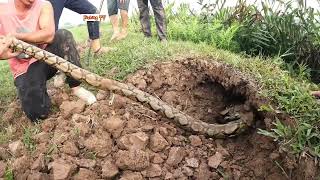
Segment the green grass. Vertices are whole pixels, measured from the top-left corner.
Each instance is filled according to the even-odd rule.
[[[23,140],[22,138],[25,147],[31,152],[33,152],[36,148],[36,143],[34,139],[33,140],[33,136],[40,132],[39,127],[35,126],[34,127],[30,127],[24,128]]]
[[[11,168],[7,168],[4,175],[4,179],[7,180],[14,180],[14,174],[12,169]]]
[[[4,61],[0,61],[0,100],[1,106],[11,101],[16,93],[15,88],[13,82],[13,77],[10,71],[9,67],[8,62],[3,60]]]

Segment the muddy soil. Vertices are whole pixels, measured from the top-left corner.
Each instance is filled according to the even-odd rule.
[[[140,70],[129,76],[126,81],[174,106],[185,113],[209,123],[224,123],[244,117],[254,123],[251,129],[236,137],[224,139],[214,139],[184,131],[172,123],[168,119],[136,101],[116,94],[114,101],[110,105],[109,92],[99,91],[97,97],[99,101],[93,105],[88,107],[81,101],[70,95],[67,89],[48,88],[54,106],[54,110],[50,117],[39,124],[38,130],[28,143],[34,146],[33,151],[28,150],[26,141],[22,135],[22,127],[31,124],[22,114],[19,106],[17,102],[12,104],[4,117],[10,125],[17,127],[16,140],[7,144],[2,145],[0,149],[0,177],[4,177],[4,170],[7,166],[13,168],[15,179],[120,179],[124,180],[155,179],[197,179],[201,180],[212,179],[266,179],[270,180],[285,179],[316,179],[317,171],[314,162],[307,159],[302,159],[300,164],[287,154],[279,150],[278,146],[270,138],[257,134],[257,128],[265,128],[265,117],[257,112],[257,107],[252,106],[249,95],[241,95],[231,88],[226,88],[208,73],[200,71],[186,64],[178,62],[156,64],[149,68]]]

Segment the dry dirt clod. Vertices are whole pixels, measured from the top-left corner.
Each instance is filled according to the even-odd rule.
[[[208,158],[208,165],[211,167],[216,169],[220,164],[223,160],[223,156],[220,152],[216,152],[215,155],[212,156]]]
[[[70,135],[68,133],[64,132],[63,132],[60,130],[56,130],[54,133],[52,140],[53,144],[59,145],[67,141],[68,140]]]
[[[64,118],[68,118],[72,116],[72,114],[79,113],[83,112],[86,106],[85,102],[81,100],[77,100],[79,101],[65,101],[60,105],[60,109]]]
[[[170,180],[174,179],[174,177],[172,173],[168,172],[167,172],[164,179],[166,180]]]
[[[184,166],[182,168],[182,172],[187,176],[189,177],[193,176],[193,172],[194,173],[192,169],[186,166]]]
[[[96,152],[98,157],[104,157],[108,155],[111,152],[113,144],[112,145],[112,140],[109,134],[107,133],[102,134],[104,135],[100,135],[98,136],[94,134],[92,135],[87,139],[86,139],[84,143],[85,147],[91,151]]]
[[[113,94],[113,98],[111,97],[110,101],[111,103],[112,99],[114,100],[113,101],[111,106],[116,109],[121,109],[125,107],[128,100],[128,98],[123,96],[121,96],[117,94]]]
[[[162,172],[162,169],[160,165],[156,164],[151,164],[146,170],[146,177],[150,178],[157,177],[161,176]]]
[[[82,123],[76,123],[74,127],[75,131],[75,133],[80,133],[78,134],[82,137],[86,137],[89,136],[91,132],[91,128],[88,126],[90,125],[84,122],[80,122]]]
[[[210,178],[210,170],[207,164],[203,162],[201,162],[199,167],[198,172],[196,175],[196,179],[207,180],[211,179]]]
[[[185,150],[183,149],[185,148],[179,147],[172,147],[169,152],[169,155],[167,160],[166,163],[172,166],[176,166],[182,161],[186,154]]]
[[[182,178],[184,175],[181,167],[177,167],[179,168],[174,169],[173,173],[173,177],[176,179]]]
[[[198,159],[194,158],[191,158],[186,160],[187,164],[187,166],[191,167],[196,168],[199,166],[199,162]]]
[[[55,119],[51,118],[49,118],[45,120],[41,123],[41,127],[42,131],[49,133],[54,129],[56,125],[55,122],[56,122]]]
[[[156,152],[153,156],[152,162],[156,164],[160,164],[164,162],[164,159],[157,153]]]
[[[31,167],[32,170],[40,171],[45,169],[45,158],[43,154],[40,154],[38,157],[33,163]]]
[[[105,178],[112,178],[118,174],[119,172],[119,170],[117,166],[110,161],[108,160],[104,162],[103,161],[102,168],[102,177]]]
[[[69,164],[63,160],[59,159],[57,160],[56,160],[50,164],[49,165],[49,169],[52,169],[53,179],[58,180],[62,179],[61,180],[70,178],[70,177],[73,173],[74,172],[76,167],[74,165],[70,164]]]
[[[96,96],[96,98],[98,101],[103,100],[107,97],[107,92],[102,90],[99,90]]]
[[[137,84],[137,88],[142,89],[140,90],[144,90],[147,86],[147,84],[145,80],[143,79],[139,79],[138,83]]]
[[[92,169],[96,166],[96,160],[88,159],[78,159],[75,161],[78,166],[81,167],[85,168]]]
[[[22,156],[22,155],[25,150],[25,148],[23,144],[20,140],[16,141],[15,141],[9,144],[9,149],[12,155],[16,157]]]
[[[120,148],[128,150],[131,149],[139,149],[144,150],[146,147],[149,141],[149,137],[146,133],[142,132],[136,132],[138,133],[128,134],[120,138],[118,144]]]
[[[33,136],[33,139],[38,143],[44,143],[49,141],[50,139],[50,134],[46,132],[41,132]]]
[[[189,136],[189,139],[191,143],[191,145],[195,147],[200,146],[202,145],[202,141],[199,136],[194,135],[190,135],[192,136]]]
[[[23,156],[18,158],[14,160],[12,168],[13,168],[14,172],[20,173],[20,174],[24,172],[30,167],[31,161],[29,157],[25,155]]]
[[[159,127],[157,130],[161,135],[165,137],[169,135],[168,129],[165,127]]]
[[[79,154],[79,150],[75,143],[71,141],[66,141],[68,142],[65,142],[61,150],[63,153],[73,156],[77,156]]]
[[[140,172],[133,172],[129,171],[127,172],[125,171],[121,177],[120,180],[144,180],[144,179]]]
[[[72,178],[75,180],[96,180],[97,178],[97,174],[93,171],[83,168],[80,168],[78,173]]]
[[[223,147],[219,144],[217,144],[217,150],[216,148],[217,152],[218,152],[224,157],[229,157],[230,155],[230,153]]]
[[[38,172],[32,172],[32,173],[28,175],[27,180],[47,180],[49,179],[49,175],[44,173]]]
[[[157,132],[151,136],[150,141],[150,146],[151,150],[153,150],[155,152],[159,152],[165,149],[169,144],[167,141],[160,133]]]
[[[86,123],[90,121],[91,117],[89,115],[87,116],[80,114],[73,114],[71,118],[72,122],[77,123],[82,123],[80,122]]]
[[[150,159],[149,154],[141,150],[137,149],[131,149],[128,151],[123,151],[121,150],[117,152],[116,157],[116,164],[120,169],[127,170],[139,171],[143,170],[149,166],[150,164]]]
[[[125,120],[124,122],[121,118],[113,116],[103,121],[103,126],[108,132],[112,133],[112,135],[116,138],[120,136],[121,132],[122,132],[125,125]]]
[[[127,119],[128,119],[126,127],[126,129],[131,130],[137,129],[140,125],[140,121],[139,120],[134,118],[130,118],[130,116],[131,115],[126,115],[129,116]]]

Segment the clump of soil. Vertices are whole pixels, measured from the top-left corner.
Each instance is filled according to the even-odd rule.
[[[184,131],[164,117],[145,106],[128,98],[116,95],[112,105],[110,105],[109,92],[99,91],[97,95],[99,101],[92,106],[86,107],[84,103],[69,95],[65,89],[49,88],[53,103],[59,110],[54,113],[47,119],[40,123],[39,131],[32,138],[35,151],[28,150],[21,136],[13,142],[3,145],[0,149],[0,177],[3,177],[5,166],[12,166],[15,179],[120,179],[124,180],[135,179],[228,179],[312,179],[316,177],[315,164],[305,162],[306,166],[311,170],[305,171],[298,169],[296,162],[279,152],[275,143],[269,138],[258,134],[256,128],[234,138],[222,139],[214,139]],[[186,63],[176,62],[157,64],[148,69],[139,70],[134,74],[129,76],[126,81],[145,91],[158,97],[182,111],[190,115],[209,123],[224,123],[244,117],[258,127],[264,127],[263,116],[256,111],[252,97],[241,90],[233,89],[239,87],[221,83],[225,77],[213,77],[210,71],[203,71],[195,69]],[[23,115],[19,118],[11,118],[10,122],[27,121]],[[18,106],[13,106],[6,115],[9,120],[9,113],[14,111]]]

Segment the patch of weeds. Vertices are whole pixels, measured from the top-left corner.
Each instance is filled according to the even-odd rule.
[[[93,159],[91,160],[96,160],[97,156],[97,153],[92,151],[87,151],[89,152],[85,152],[84,156],[86,157],[84,158]]]
[[[48,161],[49,161],[53,158],[51,158],[52,153],[59,151],[58,150],[58,146],[56,144],[52,143],[53,144],[50,144],[48,149],[45,155],[45,159]]]
[[[12,138],[14,135],[13,133],[14,131],[12,126],[8,126],[6,127],[1,127],[0,132],[0,144],[4,144],[9,142]]]
[[[4,179],[7,180],[14,180],[14,176],[13,171],[12,169],[7,167],[5,172]]]
[[[225,173],[223,170],[224,169],[219,169],[218,167],[217,171],[223,178],[224,180],[228,180],[231,178],[226,174]]]
[[[74,127],[76,128],[72,128],[74,129],[72,130],[75,136],[79,137],[80,135],[80,129],[78,127]]]
[[[55,105],[52,105],[51,107],[51,111],[52,113],[56,113],[60,111],[59,106]]]
[[[51,146],[49,147],[47,153],[45,154],[50,156],[53,152],[58,151],[58,146],[57,145],[53,143],[54,144],[49,145]]]
[[[39,128],[35,127],[31,127],[27,128],[24,128],[23,141],[24,144],[27,149],[32,152],[36,149],[36,143],[34,139],[33,140],[33,136],[37,134],[38,132],[39,134]]]
[[[0,61],[0,85],[1,83],[0,90],[0,102],[2,106],[8,104],[12,101],[16,94],[15,88],[14,86],[13,79],[12,75],[10,71],[9,65],[7,61]]]
[[[293,132],[291,128],[284,125],[277,119],[277,121],[272,124],[276,127],[270,130],[272,131],[268,131],[261,129],[259,129],[258,134],[261,134],[270,137],[274,138],[275,141],[280,141],[286,139],[288,139],[293,136],[292,135]]]

